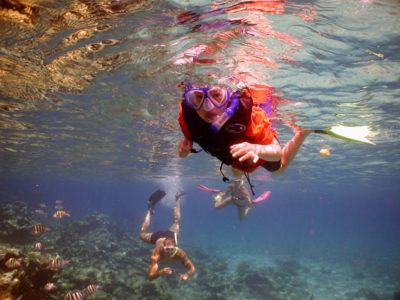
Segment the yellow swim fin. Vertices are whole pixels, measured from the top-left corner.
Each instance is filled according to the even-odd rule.
[[[321,130],[319,129],[314,130],[314,133],[326,134],[336,138],[354,142],[358,142],[375,145],[376,144],[371,141],[366,137],[371,134],[371,130],[369,126],[351,126],[335,125]]]

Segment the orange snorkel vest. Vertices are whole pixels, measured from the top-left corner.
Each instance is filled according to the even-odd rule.
[[[259,107],[253,105],[253,100],[251,96],[251,92],[247,87],[241,91],[239,107],[235,113],[219,131],[215,133],[210,130],[209,124],[199,117],[195,110],[191,108],[183,101],[181,101],[179,110],[178,119],[181,129],[185,137],[198,144],[205,151],[218,158],[221,162],[247,173],[251,173],[259,166],[263,165],[265,161],[261,159],[255,164],[250,160],[241,162],[231,156],[229,147],[234,144],[246,142],[265,145],[272,144],[274,140],[277,136],[276,132],[272,127],[268,118],[264,110]]]

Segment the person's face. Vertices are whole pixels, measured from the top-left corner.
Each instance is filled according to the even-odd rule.
[[[174,253],[176,246],[173,240],[167,239],[164,243],[162,247],[163,252],[166,256],[170,256]]]
[[[224,112],[224,108],[220,108],[214,107],[208,110],[201,108],[197,111],[197,113],[205,122],[209,123],[213,123],[214,120],[220,115]]]
[[[215,86],[209,89],[205,88],[194,89],[189,92],[187,96],[192,106],[196,111],[201,118],[208,123],[212,123],[215,119],[215,118],[223,113],[227,106],[228,99],[228,95],[227,90],[219,86]]]

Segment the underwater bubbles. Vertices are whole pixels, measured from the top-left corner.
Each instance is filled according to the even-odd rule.
[[[168,207],[173,208],[175,205],[175,195],[179,194],[184,191],[184,189],[182,181],[181,160],[176,158],[170,161],[165,168],[163,174],[169,174],[161,178],[157,178],[156,180],[161,188],[163,190],[167,193],[165,197],[161,202]]]

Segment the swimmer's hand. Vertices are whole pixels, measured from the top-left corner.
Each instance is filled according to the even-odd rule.
[[[184,157],[188,156],[188,155],[191,151],[193,144],[194,143],[190,140],[186,138],[183,138],[179,143],[178,149],[178,153],[179,157]]]
[[[261,146],[259,145],[253,144],[246,142],[242,143],[236,144],[230,147],[230,152],[233,158],[237,158],[241,162],[245,161],[249,159],[254,163],[256,163],[259,159],[259,155]]]
[[[254,163],[257,163],[260,158],[267,161],[277,161],[281,160],[282,156],[282,149],[278,141],[275,138],[272,144],[265,145],[253,144],[246,142],[233,145],[230,148],[230,152],[233,158],[237,158],[241,162],[248,160],[250,160]]]
[[[168,276],[172,274],[173,272],[171,268],[169,267],[165,267],[167,268],[164,268],[159,271],[159,275],[162,276]]]
[[[180,274],[180,281],[187,281],[189,277],[190,276],[186,273],[182,273],[184,274]]]

